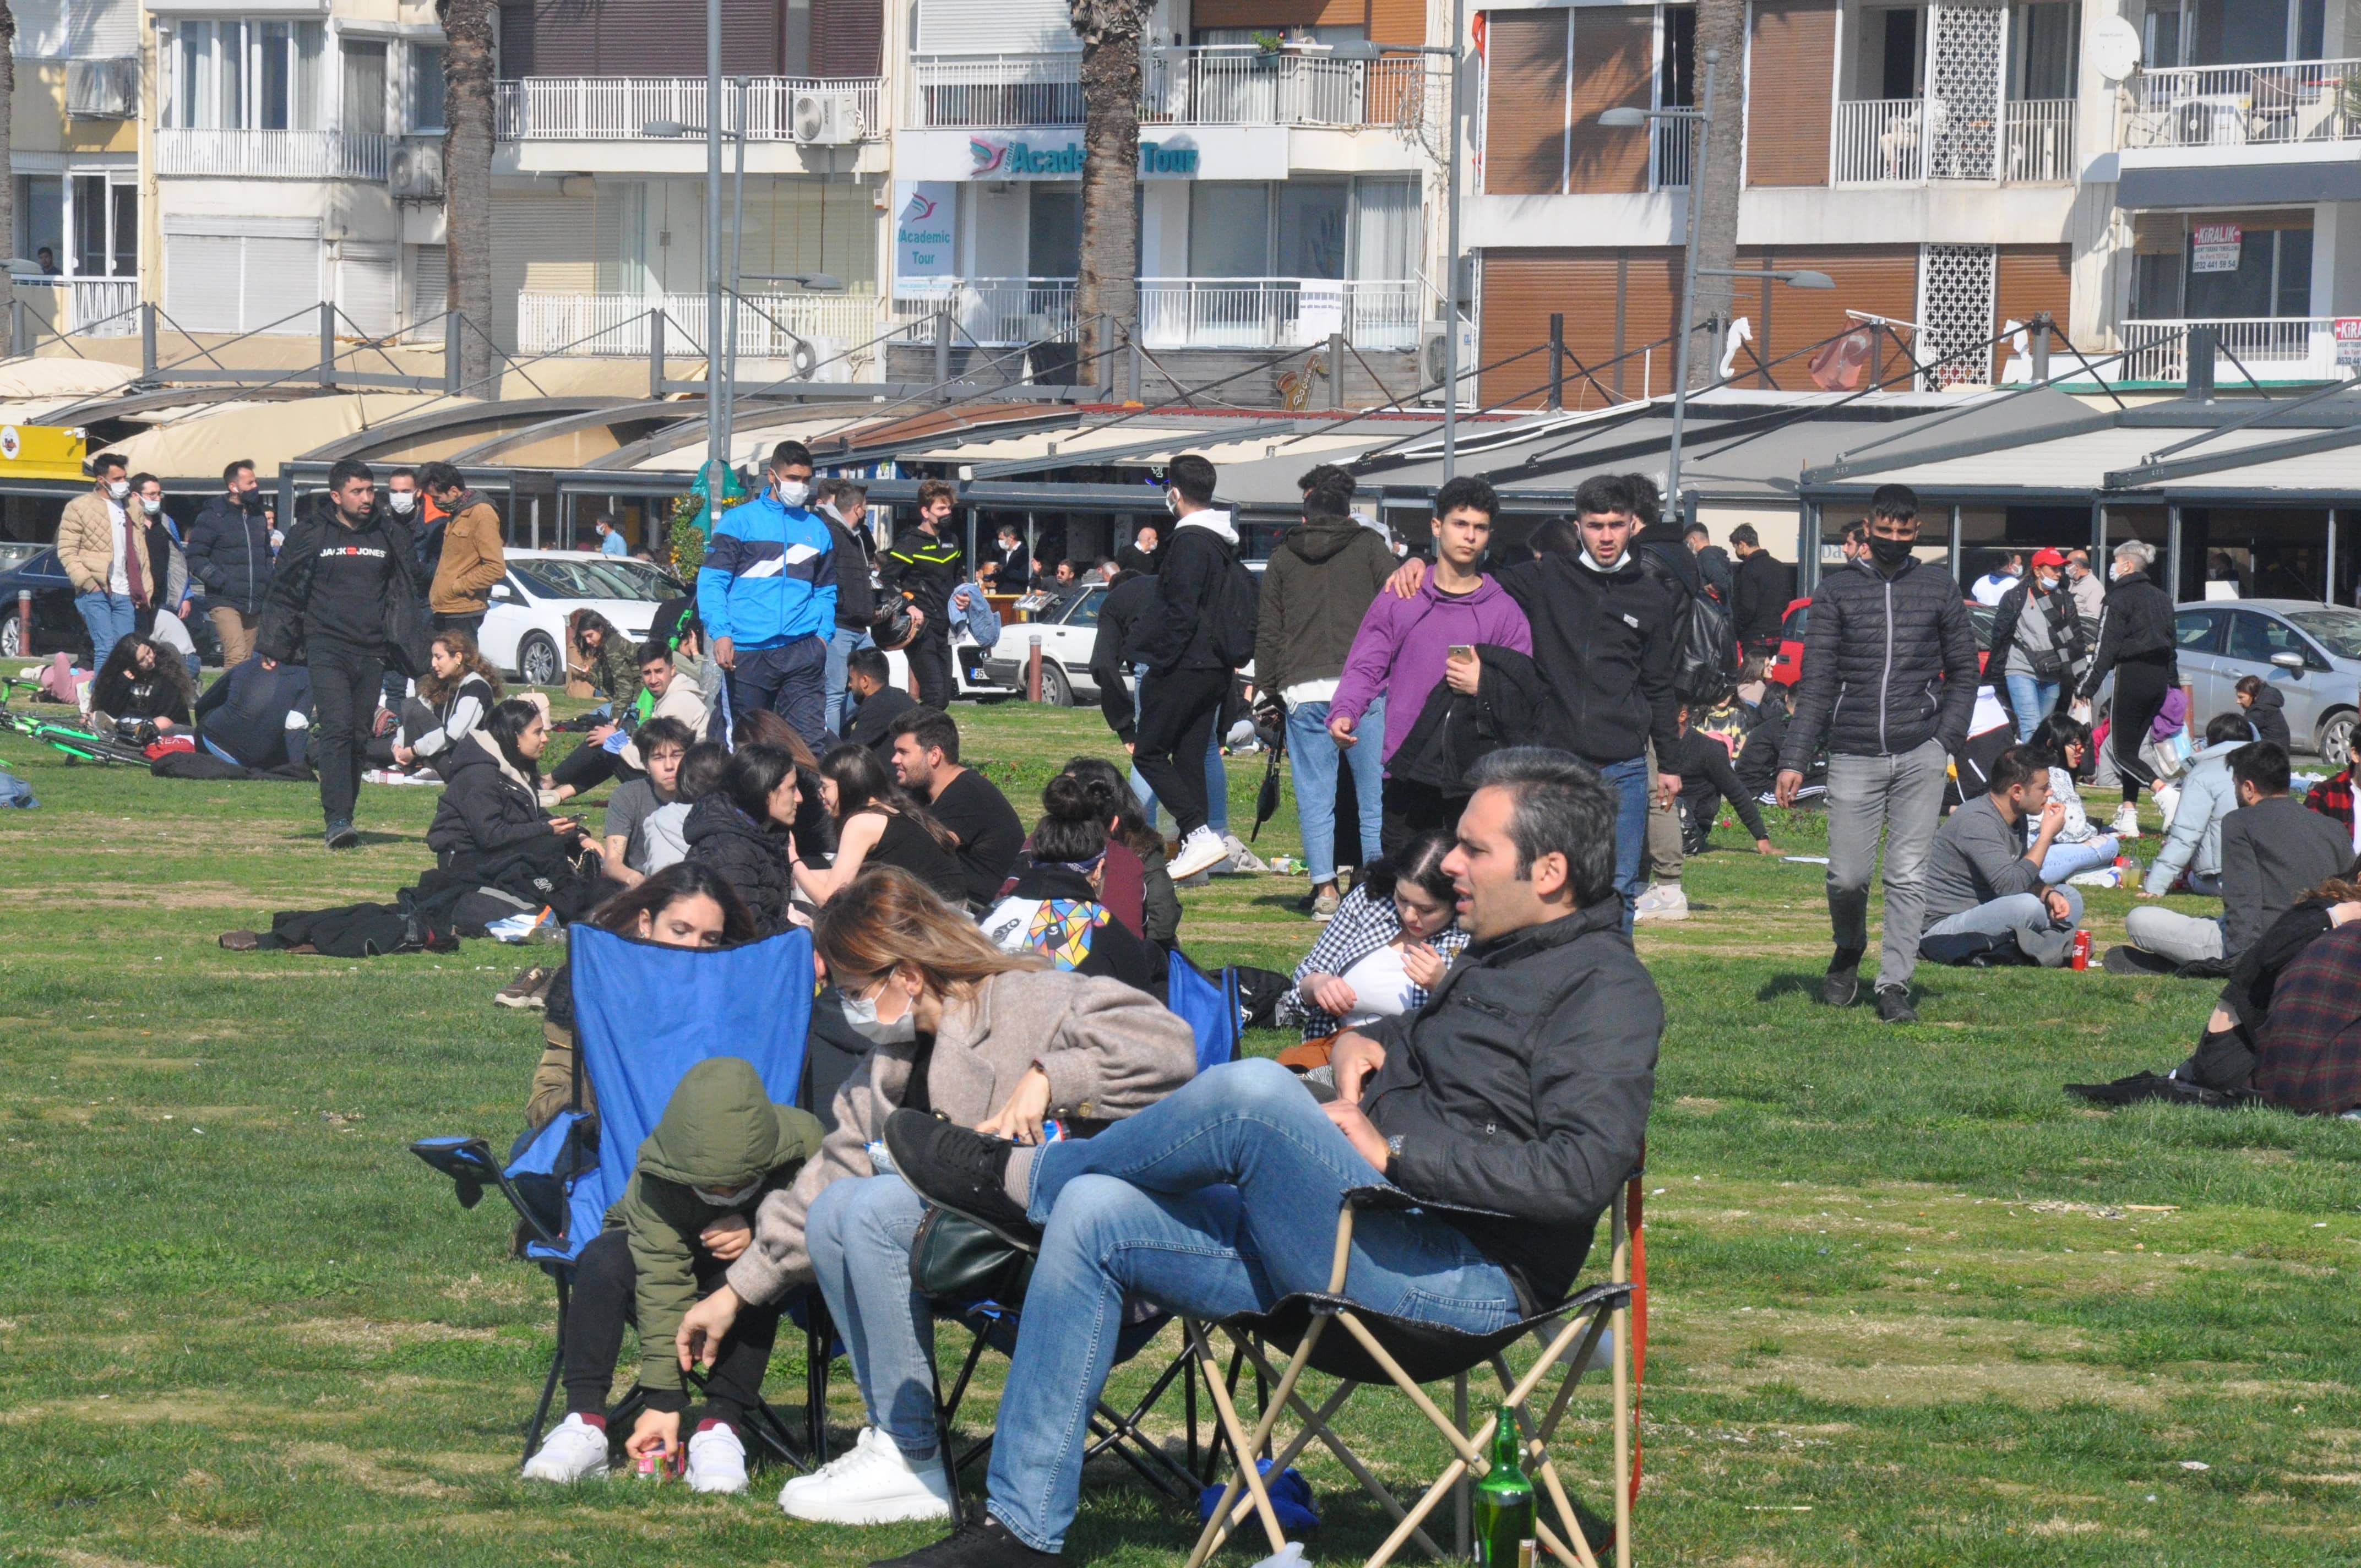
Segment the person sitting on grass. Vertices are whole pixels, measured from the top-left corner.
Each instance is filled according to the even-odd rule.
[[[2350,836],[2355,830],[2354,786],[2356,771],[2361,771],[2361,726],[2347,733],[2344,756],[2338,760],[2344,764],[2338,772],[2312,785],[2304,803],[2308,809],[2343,826]],[[2361,839],[2356,839],[2356,849],[2361,851]]]
[[[2292,751],[2292,740],[2285,711],[2283,693],[2257,675],[2248,674],[2240,678],[2235,688],[2235,699],[2248,720],[2256,740],[2278,744],[2283,751]]]
[[[779,748],[749,742],[733,754],[718,789],[695,802],[684,827],[688,863],[710,866],[730,883],[752,912],[761,937],[788,929],[794,883],[788,839],[800,800],[794,758]]]
[[[697,737],[684,720],[662,714],[642,723],[633,740],[645,767],[642,774],[620,784],[609,798],[603,824],[605,875],[626,887],[633,886],[648,873],[650,846],[646,825],[658,810],[680,801],[677,785],[682,762]]]
[[[796,870],[797,888],[815,904],[824,904],[870,864],[898,866],[917,876],[939,895],[955,902],[964,898],[965,876],[950,832],[893,780],[884,762],[868,746],[849,742],[833,748],[818,761],[818,788],[823,805],[835,823],[837,844],[832,863],[821,868],[797,857]]]
[[[2065,817],[2064,806],[2050,800],[2048,771],[2030,747],[2012,746],[2002,751],[1988,768],[1987,792],[1962,804],[1938,828],[1926,872],[1926,928],[1921,939],[1921,959],[1942,963],[1971,961],[1964,953],[1984,954],[2001,939],[2011,938],[2024,957],[2048,968],[2065,964],[2083,907],[2078,889],[2046,884],[2041,868]],[[1955,938],[1988,938],[1981,944]]]
[[[950,1519],[950,1485],[936,1440],[931,1312],[912,1288],[909,1253],[925,1203],[899,1176],[881,1174],[871,1155],[896,1107],[939,1114],[994,1137],[1039,1143],[1047,1118],[1123,1118],[1143,1111],[1187,1082],[1195,1068],[1195,1041],[1188,1025],[1147,995],[1110,979],[1054,970],[1039,955],[1002,952],[963,914],[898,867],[873,867],[820,909],[813,928],[816,955],[844,999],[845,1019],[873,1046],[834,1099],[834,1129],[790,1190],[766,1198],[755,1214],[755,1241],[730,1267],[726,1284],[688,1311],[675,1341],[683,1367],[727,1349],[741,1314],[769,1306],[816,1276],[850,1354],[869,1423],[853,1446],[816,1474],[787,1482],[779,1505],[796,1519],[852,1525]]]
[[[223,673],[200,697],[192,714],[200,742],[207,751],[235,764],[254,768],[304,767],[313,719],[309,672],[305,665],[280,663],[268,666],[257,656],[252,655]]]
[[[2118,839],[2095,828],[2076,786],[2075,776],[2091,752],[2090,729],[2067,713],[2048,713],[2035,728],[2029,748],[2048,769],[2051,800],[2062,806],[2062,823],[2040,867],[2043,880],[2051,884],[2064,883],[2076,874],[2114,865],[2119,854]]]
[[[1101,892],[1102,901],[1137,935],[1170,952],[1176,949],[1182,908],[1167,866],[1167,854],[1162,836],[1148,826],[1137,796],[1132,792],[1122,771],[1106,759],[1076,756],[1060,771],[1081,782],[1108,822],[1110,839]]]
[[[2242,712],[2224,712],[2209,721],[2205,732],[2206,744],[2179,778],[2180,795],[2161,849],[2147,872],[2140,897],[2161,898],[2185,878],[2188,892],[2213,897],[2220,894],[2221,823],[2238,806],[2230,759],[2240,749],[2252,743],[2249,724]]]
[[[596,695],[606,699],[609,725],[621,722],[637,705],[642,687],[635,646],[599,612],[587,608],[575,610],[568,616],[566,630],[568,647],[567,674],[569,679],[588,684]]]
[[[644,1404],[624,1450],[633,1459],[658,1453],[668,1464],[680,1456],[686,1396],[672,1346],[677,1326],[696,1300],[718,1288],[753,1237],[748,1214],[795,1181],[821,1143],[822,1126],[807,1112],[773,1103],[752,1063],[719,1056],[699,1062],[681,1079],[653,1131],[641,1146],[630,1184],[607,1217],[607,1228],[579,1255],[568,1312],[565,1367],[568,1415],[524,1467],[524,1478],[569,1484],[605,1473],[610,1450],[603,1414],[627,1321],[637,1322],[642,1351],[637,1380]],[[731,1333],[717,1342],[704,1391],[704,1412],[686,1443],[686,1480],[696,1493],[742,1494],[748,1485],[741,1428],[747,1409],[758,1400],[780,1315],[775,1308],[736,1314]]]
[[[190,724],[194,694],[185,665],[177,653],[148,636],[134,634],[118,640],[90,685],[94,721],[106,724],[120,720],[152,722],[160,732]]]
[[[1692,726],[1688,707],[1679,708],[1680,736],[1660,770],[1677,773],[1682,783],[1674,802],[1681,821],[1684,856],[1695,856],[1705,851],[1722,803],[1727,799],[1761,855],[1777,854],[1753,797],[1736,774],[1731,759],[1731,744],[1719,734]]]
[[[793,761],[799,793],[796,814],[791,831],[791,848],[805,860],[825,861],[836,849],[836,826],[821,800],[818,758],[791,723],[769,708],[758,708],[737,718],[730,744],[740,749],[751,744],[767,746],[786,752]]]
[[[919,705],[906,692],[892,685],[887,654],[872,647],[856,650],[847,659],[847,687],[853,699],[852,717],[841,732],[844,740],[867,746],[878,753],[882,760],[890,759],[894,743],[894,727],[903,716]]]
[[[2303,892],[2340,873],[2353,855],[2346,833],[2336,824],[2299,806],[2288,797],[2291,772],[2286,751],[2272,742],[2253,742],[2237,750],[2229,762],[2238,807],[2223,818],[2221,831],[2223,916],[2209,919],[2152,905],[2136,906],[2126,914],[2125,927],[2132,947],[2162,960],[2169,967],[2197,965],[2218,973],[2224,960],[2235,960],[2302,896]],[[2112,950],[2103,961],[2110,970],[2153,972],[2156,964],[2125,963]]]
[[[896,780],[951,833],[965,876],[967,898],[972,906],[987,907],[995,901],[1024,842],[1023,826],[1006,798],[982,773],[960,764],[960,735],[956,723],[944,712],[922,706],[908,711],[895,725],[891,765]]]
[[[1117,918],[1104,898],[1110,857],[1122,847],[1113,841],[1108,816],[1088,784],[1063,772],[1043,787],[1044,812],[1016,864],[1009,888],[980,922],[986,937],[1005,952],[1038,952],[1063,970],[1112,978],[1164,1001],[1169,970],[1168,954]]]
[[[547,722],[541,707],[520,697],[495,705],[481,727],[451,749],[448,761],[439,767],[446,785],[426,835],[427,847],[435,852],[442,871],[471,872],[503,856],[522,854],[544,877],[573,876],[572,855],[583,846],[579,822],[571,817],[553,817],[544,809],[533,781],[547,740]]]
[[[1280,1058],[1288,1066],[1316,1070],[1326,1064],[1333,1041],[1345,1032],[1418,1011],[1468,942],[1468,933],[1457,925],[1453,876],[1443,868],[1457,843],[1453,830],[1423,829],[1411,835],[1395,854],[1368,866],[1293,973],[1293,1010],[1301,1016],[1302,1043]]]
[[[645,870],[650,874],[686,859],[688,849],[685,825],[696,804],[719,788],[731,755],[720,743],[706,740],[690,746],[683,755],[675,785],[675,798],[650,814],[643,826]]]
[[[561,802],[613,777],[628,781],[642,777],[647,770],[635,730],[660,717],[681,726],[693,740],[704,738],[708,712],[701,690],[676,665],[672,650],[663,640],[650,640],[638,650],[639,681],[653,705],[645,718],[626,720],[620,728],[611,722],[591,732],[578,748],[562,762],[545,783],[555,787]]]
[[[448,630],[435,633],[429,644],[429,671],[417,684],[416,695],[403,703],[390,754],[395,764],[404,769],[433,769],[436,762],[475,731],[486,714],[502,699],[503,686],[500,674],[479,652],[473,640],[463,630]]]
[[[884,1121],[884,1143],[907,1186],[913,1223],[925,1201],[1039,1247],[999,1409],[983,1519],[895,1562],[896,1568],[1031,1568],[1058,1559],[1075,1515],[1092,1416],[1112,1367],[1119,1332],[1145,1306],[1210,1321],[1271,1309],[1286,1296],[1328,1289],[1341,1211],[1352,1192],[1381,1184],[1482,1215],[1364,1209],[1353,1227],[1344,1294],[1363,1309],[1470,1334],[1498,1331],[1570,1297],[1599,1221],[1640,1160],[1664,1020],[1663,1000],[1625,936],[1614,868],[1619,793],[1570,754],[1525,748],[1496,751],[1469,772],[1472,793],[1446,864],[1472,943],[1422,1008],[1337,1041],[1334,1103],[1322,1104],[1303,1080],[1265,1058],[1223,1064],[1088,1139],[1011,1141],[1005,1117],[974,1129],[906,1107]],[[684,1321],[683,1348],[697,1349],[696,1312]]]

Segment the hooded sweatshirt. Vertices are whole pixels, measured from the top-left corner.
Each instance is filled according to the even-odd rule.
[[[1289,531],[1272,552],[1261,579],[1255,672],[1257,687],[1283,695],[1292,703],[1331,699],[1363,616],[1397,565],[1385,538],[1346,516],[1307,515],[1303,523]]]
[[[678,1409],[685,1401],[674,1343],[679,1323],[698,1297],[693,1262],[702,1230],[728,1213],[752,1219],[763,1199],[790,1184],[822,1142],[822,1125],[808,1113],[773,1103],[751,1062],[719,1056],[699,1062],[682,1078],[654,1130],[640,1146],[635,1171],[621,1199],[607,1214],[607,1228],[625,1230],[634,1267],[637,1318],[643,1353],[639,1385],[651,1393],[653,1408]],[[737,1196],[720,1202],[707,1194],[727,1192]]]
[[[1211,629],[1213,602],[1239,541],[1230,512],[1206,508],[1180,518],[1162,551],[1155,594],[1136,622],[1126,652],[1131,662],[1147,665],[1151,674],[1169,674],[1180,670],[1211,671],[1224,667],[1213,651]]]
[[[2180,794],[2166,839],[2145,878],[2144,890],[2151,895],[2163,895],[2185,872],[2199,875],[2218,875],[2222,866],[2221,835],[2223,819],[2239,806],[2231,769],[2231,756],[2251,742],[2241,740],[2209,745],[2200,751],[2179,780]]]
[[[1532,655],[1532,634],[1525,613],[1490,575],[1484,576],[1472,594],[1454,595],[1441,592],[1430,574],[1415,597],[1406,600],[1390,592],[1380,592],[1369,603],[1354,638],[1330,713],[1357,722],[1378,696],[1386,698],[1389,713],[1402,717],[1386,727],[1384,755],[1389,762],[1411,730],[1434,686],[1442,681],[1450,646],[1492,644]]]

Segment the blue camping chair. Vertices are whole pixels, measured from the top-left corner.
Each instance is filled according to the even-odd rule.
[[[815,978],[810,936],[800,929],[724,952],[662,947],[577,923],[568,932],[578,1076],[587,1078],[596,1101],[597,1157],[587,1163],[583,1149],[591,1119],[580,1096],[501,1165],[481,1136],[439,1136],[414,1142],[412,1152],[455,1180],[462,1207],[473,1208],[486,1188],[498,1189],[518,1212],[529,1238],[522,1253],[552,1277],[558,1299],[556,1343],[536,1410],[526,1429],[525,1459],[539,1447],[562,1367],[573,1268],[631,1179],[641,1143],[652,1133],[680,1080],[697,1061],[725,1055],[752,1062],[774,1102],[801,1105]],[[824,1428],[827,1322],[816,1310],[807,1325],[806,1453],[818,1454]],[[765,1404],[747,1412],[753,1436],[779,1457],[801,1464],[782,1420]],[[635,1390],[609,1420],[616,1431],[638,1405]]]
[[[1214,1451],[1207,1454],[1205,1474],[1200,1475],[1194,1362],[1184,1349],[1154,1380],[1127,1413],[1102,1398],[1090,1421],[1091,1440],[1083,1462],[1112,1453],[1154,1488],[1179,1501],[1191,1501],[1210,1478]],[[1012,1351],[1022,1309],[1020,1284],[1017,1300],[936,1301],[937,1310],[967,1321],[973,1336],[948,1395],[938,1382],[936,1406],[939,1442],[957,1501],[961,1475],[987,1455],[994,1440],[989,1433],[962,1452],[953,1441],[952,1424],[985,1350]],[[1237,1058],[1243,1035],[1236,973],[1225,968],[1218,980],[1208,976],[1183,954],[1175,951],[1169,971],[1167,1006],[1191,1025],[1196,1039],[1197,1072]],[[1189,1464],[1181,1468],[1140,1427],[1177,1379],[1182,1384],[1188,1431]],[[1117,1343],[1116,1363],[1127,1362],[1159,1333],[1170,1318],[1162,1315],[1126,1328]]]

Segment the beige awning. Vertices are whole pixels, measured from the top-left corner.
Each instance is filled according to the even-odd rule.
[[[292,401],[226,402],[209,409],[192,409],[181,418],[151,427],[115,444],[135,471],[147,470],[170,480],[203,477],[216,479],[227,462],[250,459],[265,476],[328,442],[409,414],[439,399],[439,394],[390,392],[335,394]]]

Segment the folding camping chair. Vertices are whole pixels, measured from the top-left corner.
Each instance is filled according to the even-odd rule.
[[[1219,1325],[1274,1386],[1250,1434],[1224,1390],[1205,1324],[1191,1320],[1184,1326],[1202,1367],[1231,1452],[1237,1467],[1186,1566],[1200,1568],[1250,1510],[1259,1519],[1275,1553],[1286,1544],[1261,1475],[1252,1459],[1270,1440],[1283,1410],[1293,1411],[1301,1427],[1268,1463],[1272,1475],[1281,1473],[1314,1439],[1323,1443],[1396,1522],[1365,1568],[1383,1568],[1408,1540],[1439,1559],[1444,1556],[1422,1526],[1445,1496],[1489,1467],[1484,1455],[1499,1417],[1466,1431],[1464,1381],[1456,1418],[1446,1417],[1421,1387],[1490,1366],[1520,1426],[1527,1472],[1554,1504],[1557,1528],[1537,1517],[1540,1545],[1573,1568],[1598,1568],[1549,1447],[1603,1332],[1612,1324],[1614,1535],[1616,1568],[1629,1568],[1630,1510],[1636,1494],[1631,1328],[1642,1283],[1632,1278],[1639,1179],[1636,1173],[1612,1205],[1610,1280],[1583,1289],[1554,1309],[1489,1334],[1466,1334],[1371,1313],[1343,1294],[1356,1212],[1362,1209],[1418,1207],[1437,1212],[1389,1186],[1351,1192],[1339,1215],[1329,1289],[1290,1296],[1268,1310]],[[1358,1387],[1389,1384],[1402,1391],[1456,1455],[1414,1506],[1406,1509],[1333,1430],[1333,1420]],[[1522,1376],[1513,1376],[1504,1354],[1528,1333],[1543,1343],[1541,1354]],[[1307,1367],[1340,1380],[1315,1410],[1297,1389]],[[1565,1366],[1560,1387],[1538,1421],[1528,1406],[1553,1369]],[[1295,1345],[1283,1369],[1273,1374],[1257,1339]],[[1466,1556],[1464,1515],[1459,1555]]]
[[[1119,1458],[1152,1487],[1177,1501],[1192,1501],[1204,1481],[1199,1475],[1194,1361],[1185,1346],[1126,1412],[1103,1398],[1090,1421],[1091,1440],[1083,1463],[1109,1453]],[[1027,1271],[1013,1267],[1007,1277],[1015,1301],[936,1302],[937,1309],[967,1319],[973,1335],[948,1395],[937,1383],[936,1409],[939,1442],[956,1498],[961,1474],[989,1453],[994,1437],[988,1433],[961,1453],[953,1443],[952,1424],[983,1353],[990,1348],[1013,1349]],[[1243,1037],[1236,973],[1225,968],[1218,980],[1208,976],[1182,953],[1174,953],[1169,974],[1167,1006],[1191,1025],[1197,1045],[1197,1072],[1237,1058]],[[1188,1465],[1180,1465],[1144,1432],[1141,1425],[1177,1379],[1183,1386],[1189,1449]],[[1117,1343],[1116,1363],[1129,1361],[1161,1331],[1169,1317],[1160,1316],[1127,1329]]]
[[[798,1103],[815,988],[810,935],[798,930],[725,951],[661,947],[577,924],[568,932],[578,1070],[596,1096],[597,1163],[584,1166],[576,1151],[588,1117],[578,1099],[502,1166],[481,1136],[438,1136],[414,1142],[412,1152],[455,1181],[462,1207],[472,1208],[489,1186],[509,1199],[530,1236],[523,1254],[553,1277],[557,1299],[556,1342],[536,1409],[525,1431],[525,1460],[539,1448],[562,1369],[574,1267],[631,1177],[640,1144],[651,1134],[684,1074],[699,1060],[731,1055],[752,1062],[774,1103]],[[827,1325],[824,1311],[814,1311],[808,1329],[806,1453],[818,1454],[824,1436]],[[761,1401],[746,1414],[751,1436],[774,1456],[800,1466],[804,1463],[778,1413]],[[609,1415],[609,1430],[627,1431],[642,1398],[635,1387]],[[563,1206],[552,1201],[562,1183]]]

